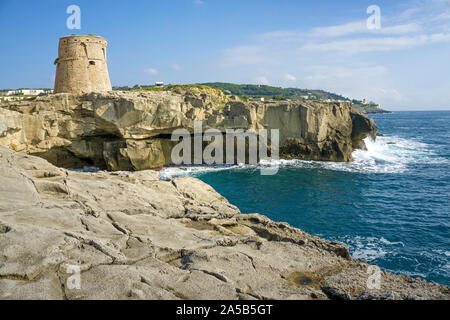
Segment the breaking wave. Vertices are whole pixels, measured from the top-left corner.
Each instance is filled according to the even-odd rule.
[[[319,169],[359,173],[402,173],[408,170],[410,165],[421,163],[436,164],[441,163],[450,163],[448,159],[437,156],[427,144],[410,139],[406,139],[394,136],[387,137],[383,136],[378,138],[374,141],[368,137],[364,140],[367,150],[354,150],[353,155],[354,161],[345,163],[341,162],[308,161],[302,160],[276,160],[262,161],[257,165],[220,165],[208,166],[204,165],[180,166],[169,167],[160,171],[160,179],[167,179],[175,177],[192,176],[196,176],[208,172],[226,170],[247,170],[251,169],[256,170],[262,167],[296,168],[311,169]]]
[[[394,254],[401,248],[406,246],[402,241],[396,242],[392,242],[384,238],[355,236],[356,237],[345,236],[335,240],[347,244],[349,247],[353,258],[362,259],[370,262],[380,258],[382,258],[389,254]]]
[[[403,242],[392,242],[382,237],[345,236],[335,238],[334,240],[347,244],[349,247],[352,257],[364,260],[370,263],[376,263],[388,270],[394,272],[399,272],[414,277],[420,277],[425,278],[431,275],[437,277],[444,275],[448,277],[450,270],[450,265],[448,261],[449,252],[441,249],[423,250],[415,254],[408,253]]]

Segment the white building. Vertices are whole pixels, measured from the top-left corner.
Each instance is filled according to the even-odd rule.
[[[9,96],[23,95],[28,96],[35,96],[45,94],[49,94],[53,93],[53,90],[49,89],[19,89],[15,90],[11,90],[4,92],[4,94],[2,95]]]
[[[255,101],[259,101],[264,102],[265,100],[265,98],[264,97],[258,98],[257,99],[256,97],[252,99]]]
[[[0,102],[8,102],[24,100],[26,98],[23,96],[14,96],[10,95],[12,96],[4,96],[0,97]]]
[[[19,91],[17,90],[7,90],[9,91],[5,91],[4,94],[5,96],[18,95],[19,93]]]
[[[42,93],[42,95],[44,91],[43,90],[27,89],[23,89],[21,90],[20,90],[23,95],[38,95]]]

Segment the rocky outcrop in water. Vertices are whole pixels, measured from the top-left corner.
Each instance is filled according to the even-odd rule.
[[[195,120],[203,121],[204,129],[214,128],[224,132],[228,129],[280,129],[280,157],[310,160],[339,161],[350,161],[353,149],[363,147],[363,139],[369,135],[375,137],[376,127],[372,120],[352,110],[347,103],[308,103],[295,101],[269,102],[245,102],[227,97],[220,92],[211,89],[185,92],[170,91],[154,92],[121,92],[95,93],[83,95],[61,94],[39,97],[32,101],[5,104],[0,106],[0,144],[16,151],[41,156],[57,166],[69,168],[91,165],[112,170],[142,170],[156,168],[171,164],[171,150],[177,142],[171,141],[170,136],[175,129],[184,128],[192,132]]]
[[[386,110],[382,109],[370,108],[363,108],[352,105],[354,106],[352,107],[355,112],[366,114],[390,114],[393,112]]]
[[[367,117],[361,113],[355,112],[351,113],[352,124],[352,128],[353,128],[351,136],[352,140],[352,147],[355,149],[365,149],[365,145],[363,140],[369,135],[375,141],[377,134],[377,128],[374,124],[373,120]]]
[[[369,265],[363,261],[351,258],[345,245],[324,240],[282,223],[276,223],[258,214],[244,215],[209,186],[195,178],[181,178],[161,182],[156,171],[82,173],[54,167],[44,159],[19,153],[0,147],[0,299],[443,299],[450,299],[449,288],[435,283],[381,271],[379,289],[369,289]]]

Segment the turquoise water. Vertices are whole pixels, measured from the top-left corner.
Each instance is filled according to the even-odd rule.
[[[208,183],[245,213],[261,213],[276,221],[282,221],[324,238],[339,241],[349,245],[352,256],[375,263],[387,270],[425,278],[450,286],[450,200],[450,112],[401,112],[372,116],[385,137],[379,137],[376,142],[366,141],[369,150],[354,152],[355,163],[332,163],[305,161],[279,161],[280,168],[278,174],[271,176],[261,176],[258,168],[252,167],[167,169],[162,175],[192,175]]]

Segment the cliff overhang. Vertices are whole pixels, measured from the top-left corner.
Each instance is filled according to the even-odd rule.
[[[375,139],[377,129],[373,121],[362,114],[354,111],[348,103],[322,103],[291,101],[245,102],[227,97],[220,92],[212,90],[211,92],[123,92],[115,91],[104,93],[78,94],[57,94],[0,106],[0,140],[0,144],[16,151],[40,156],[60,167],[70,168],[90,165],[113,170],[146,170],[172,165],[171,152],[176,143],[170,139],[174,130],[183,128],[193,133],[195,121],[202,121],[204,130],[213,128],[225,133],[226,129],[262,130],[279,129],[280,157],[324,161],[351,161],[354,148],[364,148],[364,139],[369,136]]]

